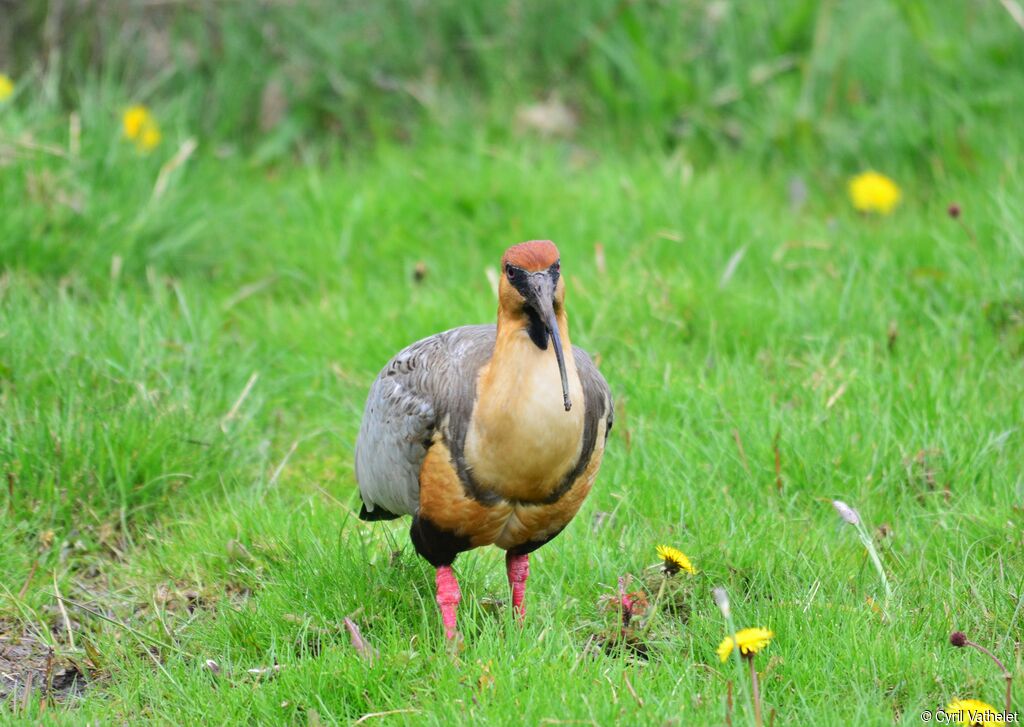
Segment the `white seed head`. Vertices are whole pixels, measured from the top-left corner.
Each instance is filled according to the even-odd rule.
[[[833,500],[832,503],[838,514],[845,522],[852,525],[857,525],[860,521],[860,517],[857,511],[842,501],[838,500]]]
[[[731,610],[728,595],[724,587],[715,587],[712,592],[714,601],[726,619],[731,618]]]

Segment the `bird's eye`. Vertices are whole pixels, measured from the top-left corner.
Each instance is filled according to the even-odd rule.
[[[507,264],[505,269],[507,277],[511,281],[514,276],[514,270],[511,264]]]

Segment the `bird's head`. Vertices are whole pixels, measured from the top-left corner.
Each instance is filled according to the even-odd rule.
[[[562,313],[565,295],[565,286],[560,274],[560,254],[557,248],[551,241],[540,240],[520,243],[507,249],[502,257],[502,273],[499,285],[499,304],[503,313],[514,320],[522,321],[533,343],[542,350],[547,350],[549,340],[554,349],[561,377],[565,410],[569,411],[571,407],[566,366],[558,324],[558,315]]]

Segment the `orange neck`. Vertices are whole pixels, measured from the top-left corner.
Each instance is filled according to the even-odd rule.
[[[529,330],[531,323],[530,317],[522,312],[511,312],[503,305],[499,305],[497,319],[497,333],[495,349],[490,363],[498,361],[513,348],[518,346],[529,345],[536,349],[539,354],[551,353],[552,344],[548,340],[547,349],[542,349],[537,346],[530,337]],[[564,306],[560,306],[555,314],[560,338],[567,357],[571,358],[571,345],[567,315]]]
[[[553,345],[542,349],[535,344],[528,333],[530,322],[527,316],[499,309],[496,345],[491,360],[481,369],[471,427],[466,444],[467,459],[478,481],[506,497],[528,499],[541,498],[557,487],[578,456],[583,428],[583,392],[572,351],[564,308],[555,314],[564,351],[570,396],[575,406],[568,412],[564,410],[561,380]]]

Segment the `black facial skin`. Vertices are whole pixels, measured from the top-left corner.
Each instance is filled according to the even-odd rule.
[[[554,296],[560,275],[560,260],[556,262],[546,270],[537,272],[530,272],[510,264],[506,264],[505,273],[509,281],[523,297],[525,302],[524,311],[529,319],[528,333],[533,343],[543,350],[547,349],[549,339],[553,344],[560,372],[563,391],[563,401],[566,412],[572,408],[568,390],[568,382],[563,351],[554,310]]]

